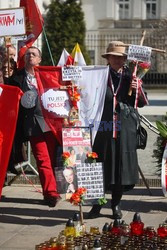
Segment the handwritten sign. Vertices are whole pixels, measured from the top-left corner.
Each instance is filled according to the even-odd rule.
[[[136,45],[130,45],[128,50],[128,54],[127,59],[130,60],[135,61],[150,62],[151,56],[151,52],[152,48],[151,47]]]
[[[104,196],[103,176],[103,172],[102,163],[98,162],[97,163],[93,163],[91,164],[87,163],[83,163],[79,165],[78,164],[76,168],[77,172],[77,181],[78,187],[84,187],[87,189],[87,193],[85,199],[87,200],[103,198]]]
[[[71,66],[67,67],[62,67],[62,80],[65,81],[77,81],[82,79],[82,67],[76,66]]]
[[[49,90],[45,92],[41,95],[41,99],[43,107],[50,112],[52,112],[59,116],[60,117],[68,117],[70,109],[71,109],[69,101],[69,99],[68,95],[66,91],[55,90],[53,89],[49,89]]]
[[[0,35],[1,37],[8,36],[15,36],[24,35],[26,32],[25,26],[25,22],[24,9],[22,8],[13,8],[11,9],[1,9],[0,12]]]

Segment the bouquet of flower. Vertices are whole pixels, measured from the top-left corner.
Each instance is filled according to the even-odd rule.
[[[73,107],[75,107],[75,109],[78,109],[77,103],[80,99],[80,92],[79,94],[77,86],[71,86],[71,87],[67,89],[67,91],[68,93]]]
[[[69,165],[69,160],[70,154],[67,150],[67,152],[63,152],[62,156],[63,164],[65,167]]]
[[[130,61],[128,66],[129,66],[130,71],[132,75],[132,81],[135,80],[137,80],[136,99],[135,97],[135,108],[137,108],[138,104],[138,98],[139,90],[141,91],[143,96],[145,100],[145,103],[148,104],[147,98],[146,97],[142,89],[142,80],[141,80],[151,67],[151,63],[149,62],[142,62],[134,61]],[[132,94],[132,87],[131,85],[128,94],[130,97]]]
[[[85,194],[87,190],[85,189],[87,188],[82,187],[80,188],[78,188],[72,195],[69,201],[74,205],[78,205],[80,210],[80,213],[81,225],[84,225],[83,218],[82,204],[84,204]]]
[[[84,196],[86,192],[86,188],[78,188],[72,195],[70,199],[70,203],[72,203],[74,205],[79,205],[84,203],[85,196]]]
[[[95,163],[97,158],[98,158],[98,156],[96,152],[89,152],[86,154],[88,163]]]
[[[132,75],[132,77],[136,77],[140,79],[140,81],[149,70],[151,66],[151,63],[149,62],[142,62],[130,61],[128,65],[131,73]]]
[[[151,66],[151,63],[147,62],[139,62],[137,68],[137,77],[140,79],[142,79],[144,76],[149,70]]]

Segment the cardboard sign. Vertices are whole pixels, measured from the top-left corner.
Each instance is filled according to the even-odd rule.
[[[136,45],[130,45],[128,51],[128,55],[127,59],[129,60],[136,61],[140,61],[145,62],[143,61],[150,62],[151,56],[151,52],[152,48],[151,47]]]
[[[70,110],[71,109],[69,101],[69,97],[66,91],[50,89],[49,90],[45,92],[41,95],[41,99],[43,107],[50,112],[52,112],[56,114],[57,116],[62,117],[68,117]]]
[[[63,152],[69,152],[70,156],[68,159],[66,166],[63,166],[62,172],[62,176],[64,176],[64,183],[63,188],[65,187],[66,200],[67,198],[68,200],[71,196],[73,192],[74,193],[77,188],[78,184],[77,177],[76,171],[77,173],[77,166],[85,162],[87,158],[86,153],[92,151],[91,144],[90,132],[90,128],[86,127],[71,127],[67,128],[63,128],[62,130],[63,148]],[[62,164],[57,164],[60,165]]]
[[[25,24],[24,8],[14,8],[12,9],[1,9],[0,12],[0,35],[1,37],[8,36],[16,36],[23,35],[26,33]]]
[[[83,187],[87,189],[85,200],[92,200],[102,198],[104,197],[104,193],[103,176],[103,166],[101,162],[96,162],[98,163],[83,163],[79,165],[78,164],[76,168],[77,172],[77,183],[78,187]]]
[[[104,193],[103,170],[103,165],[101,162],[95,163],[88,163],[87,156],[87,152],[92,152],[91,141],[91,131],[89,127],[71,127],[67,128],[63,128],[62,130],[63,148],[59,148],[56,153],[57,159],[56,163],[57,169],[55,169],[56,180],[59,188],[59,193],[65,193],[67,201],[71,197],[72,193],[74,193],[77,188],[81,187],[85,187],[87,190],[87,192],[84,203],[87,204],[97,203],[97,200],[104,197]],[[62,152],[69,152],[70,156],[67,161],[65,166],[63,164],[61,156]]]
[[[63,128],[62,132],[63,144],[63,151],[65,152],[69,152],[71,155],[69,161],[69,166],[67,167],[75,167],[77,164],[84,163],[87,157],[86,155],[87,153],[92,151],[91,144],[90,132],[90,128],[84,127],[86,128],[78,127],[75,127],[71,128]]]
[[[68,67],[62,67],[62,80],[65,81],[77,81],[82,79],[82,67],[76,66],[72,66]]]

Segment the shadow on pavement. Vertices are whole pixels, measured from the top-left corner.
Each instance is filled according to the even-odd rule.
[[[124,193],[124,195],[142,195],[151,197],[154,196],[160,196],[164,197],[162,190],[162,188],[149,188],[149,190],[146,188],[135,188],[131,190]],[[152,195],[150,195],[149,191],[150,189],[150,191]]]

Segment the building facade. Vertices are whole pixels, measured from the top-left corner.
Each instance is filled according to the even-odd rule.
[[[81,0],[83,11],[85,15],[86,30],[86,39],[85,37],[86,46],[91,56],[92,64],[100,65],[106,63],[104,59],[101,56],[105,51],[108,44],[111,40],[121,40],[127,44],[140,44],[143,30],[145,30],[146,34],[143,45],[164,50],[167,50],[167,0]],[[161,74],[167,73],[167,58],[161,53],[154,53],[152,55],[152,64],[151,71]],[[0,0],[0,8],[7,8],[18,7],[20,0],[8,0],[4,1]],[[51,0],[36,0],[41,13],[44,14],[44,9],[43,4],[48,5]],[[41,47],[41,36],[37,42],[38,47]],[[164,23],[160,24],[164,19]]]
[[[167,50],[167,22],[165,22],[166,26],[161,24],[162,20],[167,20],[167,0],[82,0],[83,6],[83,10],[85,14],[85,18],[87,30],[86,37],[86,44],[88,49],[89,49],[93,65],[94,64],[104,64],[104,59],[100,57],[104,52],[109,42],[113,40],[120,40],[128,44],[140,44],[141,39],[143,31],[145,30],[146,34],[143,45],[161,49],[163,50]],[[151,71],[159,73],[167,73],[167,60],[163,53],[152,52],[152,64]]]

